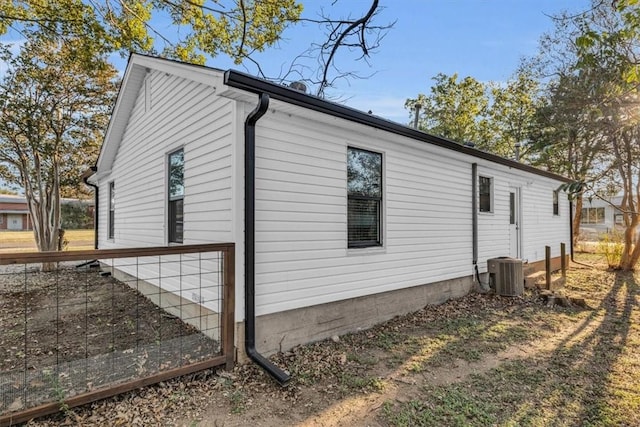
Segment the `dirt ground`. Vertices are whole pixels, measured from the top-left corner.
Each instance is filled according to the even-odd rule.
[[[174,380],[68,411],[64,415],[33,421],[32,426],[72,425],[85,426],[115,425],[218,426],[424,426],[549,425],[640,426],[640,320],[638,275],[608,271],[597,256],[589,256],[580,260],[596,265],[572,264],[563,293],[586,299],[587,307],[562,307],[547,304],[536,290],[527,290],[522,298],[501,297],[489,294],[475,294],[397,318],[369,330],[296,348],[286,353],[273,356],[272,360],[292,374],[292,381],[285,387],[279,386],[252,363],[237,367],[231,372],[209,371]]]
[[[70,265],[53,272],[40,272],[35,265],[32,269],[4,268],[0,276],[0,399],[0,413],[13,411],[55,399],[60,399],[110,383],[118,382],[199,360],[207,354],[217,353],[216,344],[206,339],[193,328],[161,310],[134,289],[110,277],[102,277],[95,268],[78,269]]]

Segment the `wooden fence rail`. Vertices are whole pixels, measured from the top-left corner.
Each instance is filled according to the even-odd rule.
[[[233,243],[59,252],[0,254],[0,340],[10,351],[0,364],[0,427],[11,425],[187,374],[215,367],[232,368],[234,363],[235,247]],[[40,271],[39,265],[53,266],[52,271]]]

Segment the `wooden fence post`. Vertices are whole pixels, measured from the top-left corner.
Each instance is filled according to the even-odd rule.
[[[229,370],[233,369],[235,358],[234,350],[235,318],[235,244],[223,252],[224,259],[223,290],[223,322],[222,326],[223,342],[222,348],[226,361],[226,369]]]
[[[565,242],[560,244],[561,256],[561,267],[562,277],[566,279],[566,246]]]
[[[547,289],[551,289],[551,250],[550,246],[545,246],[545,267],[546,273],[545,277],[546,283],[546,287]]]

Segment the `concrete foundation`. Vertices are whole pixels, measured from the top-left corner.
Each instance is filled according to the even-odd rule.
[[[267,356],[280,351],[286,351],[296,346],[355,331],[366,329],[397,316],[419,310],[428,305],[438,305],[450,299],[463,297],[473,289],[475,283],[472,276],[460,278],[324,304],[260,316],[256,320],[256,346],[259,352]],[[219,340],[220,326],[219,314],[199,304],[170,292],[161,290],[156,286],[120,270],[103,265],[103,271],[110,271],[115,278],[138,290],[146,297],[169,313],[196,327],[212,339]],[[237,322],[236,330],[237,361],[241,363],[248,361],[244,348],[244,322]],[[537,271],[544,271],[545,261],[524,264],[525,275]],[[552,271],[561,269],[561,257],[556,257],[551,260]],[[567,256],[567,267],[569,264],[569,256]]]
[[[259,352],[266,356],[281,351],[285,351],[299,345],[321,340],[330,337],[369,328],[377,324],[397,316],[419,310],[428,305],[438,305],[450,299],[464,296],[470,292],[474,284],[472,276],[466,277],[367,296],[260,316],[256,318],[256,346]],[[238,361],[243,362],[248,359],[244,350],[244,322],[236,323],[236,341],[238,348]]]

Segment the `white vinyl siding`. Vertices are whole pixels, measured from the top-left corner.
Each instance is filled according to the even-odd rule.
[[[491,212],[478,212],[478,265],[480,273],[486,271],[487,265],[487,259],[503,256],[510,256],[510,236],[509,232],[510,222],[510,194],[513,190],[510,185],[512,177],[509,172],[503,171],[502,167],[483,161],[479,161],[478,176],[491,177]]]
[[[313,114],[305,111],[305,118],[279,113],[276,107],[257,124],[256,156],[256,302],[259,315],[440,281],[470,276],[472,271],[472,163],[479,163],[478,174],[492,178],[492,213],[479,215],[479,269],[485,273],[487,258],[509,255],[509,193],[514,184],[522,188],[524,258],[533,261],[544,259],[544,245],[552,245],[552,256],[559,256],[559,242],[569,243],[567,217],[549,216],[549,192],[558,186],[559,182],[449,150],[339,120],[330,121],[318,115],[318,120],[329,121],[330,125],[309,119]],[[346,167],[347,146],[383,153],[383,247],[347,250],[347,222]],[[568,208],[560,197],[561,211]],[[544,219],[536,217],[544,210]],[[527,213],[533,206],[536,213]]]
[[[551,246],[551,257],[560,257],[560,243],[565,243],[568,255],[570,246],[569,215],[562,215],[562,212],[569,212],[569,202],[565,193],[559,192],[559,210],[561,215],[552,215],[552,210],[549,203],[549,193],[559,186],[559,182],[545,177],[530,175],[527,178],[527,185],[523,187],[523,246],[524,252],[522,258],[531,262],[543,260],[545,256],[545,245]]]
[[[371,135],[306,120],[292,120],[287,115],[270,114],[258,122],[256,157],[256,295],[258,315],[470,275],[471,241],[470,187],[471,165],[458,159],[434,156],[441,149],[389,134]],[[384,154],[383,187],[383,246],[364,249],[347,249],[347,147],[355,147]],[[451,185],[442,185],[443,179]]]
[[[217,96],[213,87],[193,82],[180,77],[152,70],[146,78],[149,82],[142,85],[114,162],[110,177],[118,182],[117,209],[114,242],[100,241],[100,248],[115,247],[163,246],[168,243],[167,217],[167,155],[183,146],[185,159],[184,244],[233,241],[231,208],[232,142],[232,101]],[[107,213],[105,199],[109,193],[100,189],[101,219]],[[152,109],[148,108],[148,97],[144,92],[151,89],[151,93]],[[101,220],[100,226],[106,226],[106,221]]]

